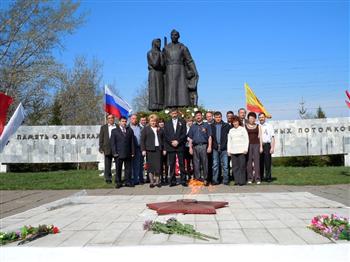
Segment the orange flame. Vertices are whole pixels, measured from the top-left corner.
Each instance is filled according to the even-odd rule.
[[[196,179],[190,179],[188,183],[188,185],[191,190],[191,192],[189,194],[191,195],[200,193],[200,192],[204,186],[204,182],[200,181]]]
[[[201,181],[196,179],[190,179],[188,183],[188,187],[191,189],[191,193],[190,191],[189,195],[195,195],[200,193],[203,189],[204,188],[206,188],[204,184],[205,183]],[[214,188],[214,186],[210,185],[207,187],[209,192],[211,192],[215,191]]]

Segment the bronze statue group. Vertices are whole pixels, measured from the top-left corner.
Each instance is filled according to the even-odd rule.
[[[130,116],[129,126],[126,118],[122,117],[116,126],[114,115],[108,115],[106,125],[101,126],[99,145],[99,150],[104,156],[105,168],[104,175],[106,183],[112,183],[111,165],[114,158],[116,166],[115,187],[119,188],[123,186],[132,187],[140,184],[149,183],[151,188],[166,185],[174,186],[179,183],[183,186],[187,186],[189,179],[200,180],[206,187],[210,184],[217,185],[221,183],[228,185],[232,179],[235,184],[242,186],[248,183],[255,183],[260,184],[262,179],[271,180],[271,155],[274,151],[274,131],[271,125],[266,122],[266,117],[263,113],[259,113],[259,125],[256,113],[251,112],[246,116],[246,110],[241,108],[236,116],[232,111],[226,113],[227,122],[223,121],[221,112],[206,112],[203,120],[203,112],[197,111],[194,117],[183,119],[179,117],[178,107],[196,107],[198,98],[197,87],[199,77],[195,64],[187,47],[179,41],[180,35],[178,31],[172,29],[171,36],[171,43],[167,44],[165,39],[164,47],[161,51],[161,39],[152,40],[152,49],[147,53],[148,71],[149,110],[154,112],[170,108],[171,119],[165,122],[158,118],[157,114],[151,114],[147,120],[145,116],[138,119],[136,114]],[[122,169],[124,165],[124,183],[122,183]],[[177,182],[176,173],[180,178]]]
[[[167,108],[197,106],[197,85],[199,77],[196,67],[189,50],[185,45],[179,42],[180,34],[177,30],[172,30],[171,35],[171,43],[167,44],[165,39],[164,47],[161,52],[161,39],[154,39],[152,42],[152,48],[147,54],[148,69],[149,71],[148,80],[149,102],[148,107],[150,111],[158,111]]]
[[[262,112],[258,116],[253,112],[249,112],[246,117],[246,109],[240,108],[236,116],[231,110],[226,113],[227,122],[224,122],[221,112],[195,112],[195,116],[184,119],[180,118],[178,110],[174,108],[170,112],[171,119],[165,122],[155,114],[151,114],[148,118],[144,117],[138,118],[136,114],[130,116],[128,121],[124,116],[115,125],[115,118],[112,114],[107,116],[107,123],[101,127],[99,141],[99,150],[104,156],[105,165],[104,176],[106,183],[112,183],[112,175],[111,168],[113,159],[116,166],[115,187],[119,188],[123,186],[132,187],[149,183],[150,188],[168,185],[172,187],[178,185],[187,186],[190,179],[201,181],[205,186],[222,184],[229,185],[231,181],[240,186],[253,183],[260,184],[263,179],[271,183],[271,156],[274,152],[275,143],[273,126],[266,122],[266,117]],[[122,170],[124,166],[124,177],[122,181]]]

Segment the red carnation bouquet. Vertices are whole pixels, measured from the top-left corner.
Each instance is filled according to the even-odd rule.
[[[51,225],[39,225],[38,227],[26,226],[22,227],[19,231],[4,233],[5,232],[0,232],[0,245],[4,245],[12,242],[19,241],[18,245],[22,245],[26,243],[30,242],[34,240],[45,236],[49,234],[56,234],[60,232],[59,228],[57,226]]]

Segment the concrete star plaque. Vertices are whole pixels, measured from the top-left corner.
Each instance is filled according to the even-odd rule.
[[[174,214],[174,213],[193,214],[216,214],[216,209],[228,206],[228,202],[210,201],[198,201],[194,199],[183,199],[175,201],[169,202],[164,202],[152,203],[146,204],[148,208],[153,209],[151,210],[156,210],[159,215]]]

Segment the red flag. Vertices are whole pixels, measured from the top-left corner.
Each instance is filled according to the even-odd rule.
[[[350,100],[350,94],[347,89],[345,92],[349,100]],[[350,101],[345,100],[346,103],[349,109],[350,109]]]
[[[5,94],[0,92],[0,137],[2,133],[6,123],[8,109],[10,105],[13,101],[12,97],[8,96]]]
[[[247,83],[245,83],[244,86],[245,86],[246,98],[246,105],[248,110],[252,112],[259,113],[264,113],[267,118],[272,118],[272,116],[267,112],[265,108],[254,93]]]
[[[350,102],[349,102],[345,100],[346,103],[349,109],[350,109]]]

